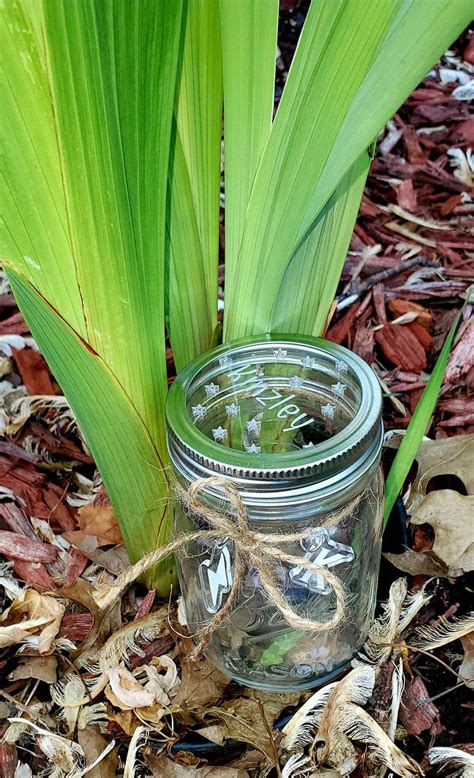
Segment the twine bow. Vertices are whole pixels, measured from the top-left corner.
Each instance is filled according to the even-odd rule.
[[[232,584],[225,603],[196,635],[198,643],[191,657],[197,658],[207,646],[213,633],[232,610],[235,604],[247,570],[254,569],[258,574],[261,584],[270,604],[280,611],[288,625],[298,630],[316,634],[333,629],[342,622],[346,614],[346,592],[341,580],[327,568],[310,561],[301,556],[290,554],[281,549],[281,545],[301,541],[310,537],[311,527],[297,533],[265,533],[251,529],[246,510],[238,490],[232,481],[217,476],[197,479],[186,491],[176,482],[175,489],[178,499],[186,509],[205,520],[209,528],[179,535],[170,543],[155,550],[121,573],[112,585],[100,587],[92,594],[99,608],[105,608],[117,599],[126,587],[152,566],[175,551],[183,550],[190,544],[200,540],[233,541]],[[281,592],[275,571],[277,563],[299,566],[324,579],[333,589],[336,599],[336,607],[333,616],[326,621],[322,622],[300,616]],[[200,499],[202,489],[213,486],[221,487],[235,514],[218,511]],[[320,526],[333,526],[339,523],[352,512],[361,499],[360,494],[342,509],[328,515]]]

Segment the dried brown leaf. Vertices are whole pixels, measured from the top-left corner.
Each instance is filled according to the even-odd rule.
[[[32,589],[25,589],[12,603],[2,616],[2,626],[0,626],[0,646],[4,647],[20,643],[26,643],[41,654],[47,653],[51,649],[54,639],[58,633],[65,610],[64,606],[51,596],[43,595]]]
[[[47,656],[35,657],[30,656],[20,659],[18,666],[9,674],[9,679],[13,681],[24,679],[30,679],[39,680],[49,684],[55,683],[57,679],[57,658],[52,655]]]
[[[159,756],[152,754],[146,754],[145,759],[153,774],[157,778],[198,778],[247,778],[249,774],[246,769],[231,767],[214,767],[210,766],[198,767],[182,765],[163,755]]]
[[[174,701],[176,705],[187,710],[205,713],[208,708],[218,702],[224,690],[230,684],[230,679],[215,668],[205,660],[193,664],[186,659],[186,652],[189,647],[189,641],[183,641],[180,647],[182,651],[181,656],[181,683]]]
[[[416,456],[416,460],[418,468],[417,474],[410,488],[407,504],[407,511],[411,513],[417,504],[425,496],[427,487],[430,481],[437,476],[446,475],[454,475],[462,481],[468,495],[474,495],[474,434],[468,434],[444,439],[422,441]]]
[[[282,734],[273,728],[273,724],[285,707],[298,704],[301,696],[299,693],[289,694],[276,694],[248,690],[243,697],[227,701],[218,708],[212,708],[212,713],[223,720],[223,729],[222,733],[224,737],[233,738],[252,745],[263,752],[273,762],[276,745],[281,741]]]
[[[449,577],[448,567],[440,561],[432,551],[418,552],[410,549],[401,554],[384,553],[384,557],[394,565],[398,569],[411,575],[424,575],[436,577]]]
[[[64,537],[71,543],[75,545],[89,536],[93,536],[97,538],[98,546],[115,545],[119,545],[123,544],[122,536],[113,510],[110,505],[100,505],[90,504],[80,508],[77,514],[80,530],[64,533]]]
[[[474,513],[474,496],[464,496],[453,490],[446,489],[430,492],[416,507],[411,518],[411,524],[419,525],[427,523],[433,527],[435,534],[435,538],[432,551],[448,568],[449,577],[455,577],[474,569],[474,524],[472,520]]]
[[[114,710],[109,707],[108,714],[109,721],[118,724],[125,734],[130,737],[134,734],[136,728],[139,726],[140,722],[132,710]]]
[[[85,729],[78,730],[78,742],[83,750],[85,756],[86,766],[93,764],[104,750],[107,746],[107,742],[97,727],[90,726]],[[87,774],[89,778],[115,778],[118,770],[118,756],[115,749],[109,753],[90,771]]]

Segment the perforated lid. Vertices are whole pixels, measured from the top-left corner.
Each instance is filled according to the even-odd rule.
[[[381,444],[381,391],[375,375],[366,363],[347,349],[319,338],[273,335],[233,342],[222,346],[196,359],[181,371],[170,390],[167,405],[168,438],[170,455],[175,466],[197,477],[218,473],[241,480],[273,482],[275,486],[298,480],[315,480],[342,477],[344,471],[379,456]]]

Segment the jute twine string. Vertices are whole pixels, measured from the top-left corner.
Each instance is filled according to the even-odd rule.
[[[177,498],[186,509],[205,520],[209,528],[179,535],[171,542],[155,550],[121,573],[112,585],[99,587],[93,594],[94,600],[101,609],[105,608],[117,599],[125,588],[151,567],[175,551],[184,551],[188,545],[200,540],[233,541],[232,575],[233,581],[225,602],[219,610],[197,634],[198,645],[190,657],[196,659],[207,646],[213,633],[233,609],[248,569],[254,569],[257,573],[269,603],[280,611],[288,625],[295,629],[315,634],[335,629],[346,617],[347,599],[344,586],[340,579],[326,567],[308,561],[303,557],[287,553],[279,546],[304,540],[310,537],[311,527],[295,533],[264,533],[252,529],[248,522],[247,512],[237,488],[232,481],[216,476],[198,479],[186,490],[176,482],[174,488]],[[333,616],[326,621],[322,622],[300,616],[281,592],[276,574],[278,563],[302,567],[322,577],[333,589],[336,599],[336,607]],[[217,510],[201,500],[200,493],[208,487],[217,487],[222,490],[233,509],[233,514]],[[359,495],[343,508],[328,515],[319,526],[327,527],[337,525],[353,512],[364,495]]]

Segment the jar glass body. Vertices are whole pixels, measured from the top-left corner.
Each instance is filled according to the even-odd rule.
[[[380,469],[381,428],[379,388],[369,368],[346,350],[317,339],[277,336],[259,341],[252,339],[222,347],[191,364],[179,377],[168,411],[169,447],[175,477],[185,489],[198,478],[215,475],[231,479],[240,491],[250,529],[269,535],[301,534],[302,538],[283,544],[284,551],[297,559],[312,561],[336,574],[345,587],[346,617],[334,629],[311,633],[292,628],[266,594],[257,569],[249,565],[230,613],[213,633],[205,656],[226,674],[247,686],[284,692],[326,683],[346,666],[364,642],[373,618],[380,561],[383,505],[383,485]],[[198,634],[225,602],[232,584],[233,541],[225,538],[203,538],[184,547],[178,555],[178,573],[190,634]],[[271,569],[288,604],[299,616],[319,622],[328,622],[335,613],[336,595],[325,578],[298,565],[275,561]],[[173,508],[176,533],[181,534],[210,528],[205,519],[177,501]],[[229,511],[221,490],[215,487],[201,493],[202,500],[215,509]]]

